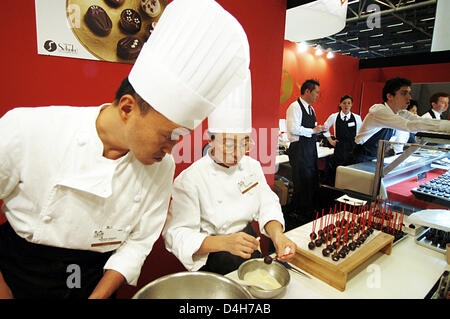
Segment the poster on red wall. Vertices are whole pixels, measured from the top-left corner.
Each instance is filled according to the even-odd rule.
[[[167,4],[168,0],[35,0],[37,35],[38,54],[113,62],[133,64],[140,51],[144,42],[148,39]]]

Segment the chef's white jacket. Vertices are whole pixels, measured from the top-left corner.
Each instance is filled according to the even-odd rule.
[[[45,245],[102,252],[115,250],[103,269],[113,269],[122,274],[130,285],[136,285],[142,265],[160,234],[166,218],[175,166],[172,156],[165,156],[162,162],[147,166],[140,163],[130,152],[117,160],[110,160],[102,156],[103,145],[97,133],[95,123],[101,107],[63,107],[18,108],[8,112],[0,120],[0,198],[4,200],[2,211],[17,234],[30,242]]]
[[[242,231],[248,223],[254,220],[258,222],[261,233],[267,235],[264,229],[265,224],[272,220],[280,221],[284,229],[284,220],[278,198],[268,185],[259,162],[247,156],[243,157],[237,165],[227,168],[215,163],[209,153],[185,170],[175,179],[167,223],[163,231],[166,248],[176,256],[188,270],[193,271],[197,270],[206,264],[208,254],[200,255],[194,255],[206,237],[212,235],[226,235]]]

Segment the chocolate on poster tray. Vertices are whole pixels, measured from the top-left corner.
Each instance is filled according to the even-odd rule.
[[[110,34],[112,27],[112,22],[110,18],[106,12],[102,7],[95,5],[91,5],[88,9],[84,17],[85,22],[92,32],[99,36],[106,36]]]
[[[146,42],[150,36],[165,7],[167,6],[168,0],[155,0],[151,1],[135,0],[66,0],[66,6],[67,12],[73,12],[73,8],[77,8],[81,14],[81,24],[75,24],[73,15],[68,14],[67,17],[72,26],[72,31],[80,43],[92,54],[100,60],[114,62],[119,62],[134,63],[136,52],[135,48]],[[124,44],[126,36],[133,36],[139,40],[135,47],[126,49],[130,52],[125,52],[126,45]]]
[[[121,58],[127,60],[135,59],[138,55],[141,49],[142,49],[143,43],[139,38],[131,36],[130,36],[123,38],[118,42],[117,47],[117,55]]]
[[[140,31],[142,23],[142,21],[141,17],[138,12],[132,9],[127,9],[123,10],[121,14],[119,23],[122,30],[126,32],[127,33],[134,34]]]
[[[141,0],[141,4],[140,7],[142,11],[150,17],[154,18],[154,17],[158,16],[161,12],[161,5],[159,0]]]
[[[116,8],[120,7],[125,1],[126,0],[105,0],[106,3],[110,6]]]

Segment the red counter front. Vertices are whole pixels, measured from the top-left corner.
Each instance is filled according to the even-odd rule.
[[[417,182],[417,177],[413,177],[391,186],[387,188],[388,198],[395,201],[415,207],[425,209],[448,209],[448,208],[437,204],[417,199],[411,191],[411,189],[418,187],[423,184],[440,176],[446,172],[446,170],[438,169],[434,169],[434,170],[427,172],[427,177]]]

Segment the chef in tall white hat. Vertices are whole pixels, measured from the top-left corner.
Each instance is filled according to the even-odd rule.
[[[0,226],[0,298],[107,298],[124,282],[136,286],[142,265],[160,234],[167,214],[175,165],[170,153],[177,140],[175,132],[191,130],[199,123],[237,87],[243,83],[248,74],[249,60],[248,40],[242,27],[234,18],[213,0],[174,0],[167,7],[129,74],[118,90],[114,101],[97,107],[69,107],[65,106],[22,108],[13,109],[0,119],[0,197],[4,202],[2,210],[8,222]]]
[[[241,263],[248,259],[262,256],[257,249],[259,244],[251,222],[257,221],[261,233],[270,237],[274,244],[277,254],[281,256],[295,251],[296,245],[284,235],[284,220],[278,198],[268,185],[259,162],[246,155],[249,150],[252,129],[251,120],[251,83],[249,75],[248,81],[232,93],[208,118],[208,128],[211,147],[206,155],[182,172],[175,180],[168,220],[163,231],[166,248],[176,256],[189,271],[202,270],[225,274],[237,269]],[[288,260],[292,258],[292,254],[282,258]]]

